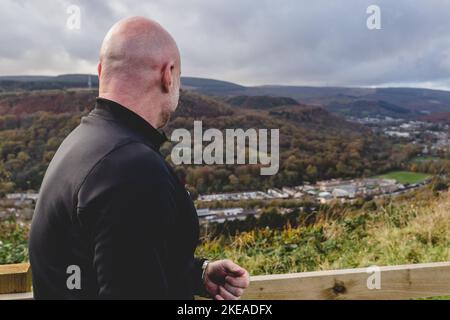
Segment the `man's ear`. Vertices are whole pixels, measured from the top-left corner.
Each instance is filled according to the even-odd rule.
[[[174,68],[174,62],[171,61],[164,66],[162,72],[162,86],[163,92],[168,93],[173,84],[173,76],[172,72]]]
[[[101,63],[98,63],[97,67],[98,77],[100,78],[102,70],[102,66]]]

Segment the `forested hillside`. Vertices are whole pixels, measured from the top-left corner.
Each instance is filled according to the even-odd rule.
[[[416,151],[414,147],[406,148],[398,148],[386,139],[377,136],[361,126],[347,122],[321,108],[302,104],[287,106],[277,106],[265,110],[257,110],[231,106],[222,100],[183,90],[179,107],[165,131],[169,137],[172,130],[176,128],[192,129],[194,120],[203,120],[203,130],[210,128],[217,128],[223,130],[227,128],[263,128],[280,130],[280,148],[281,160],[279,173],[274,176],[260,176],[258,165],[220,166],[181,166],[176,169],[181,177],[190,187],[194,194],[217,191],[260,189],[272,186],[298,185],[305,181],[343,177],[369,176],[400,166]],[[63,139],[79,122],[81,116],[87,114],[94,104],[96,92],[92,90],[55,90],[8,94],[0,95],[0,190],[5,193],[14,190],[38,189],[47,165]],[[162,153],[169,158],[171,147],[170,142],[162,147]]]

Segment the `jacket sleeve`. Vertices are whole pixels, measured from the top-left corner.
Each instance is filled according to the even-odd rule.
[[[121,147],[120,152],[115,151],[99,162],[86,179],[78,193],[78,220],[92,239],[93,247],[93,263],[96,274],[100,298],[166,299],[168,295],[168,279],[163,266],[167,251],[164,232],[167,224],[167,213],[174,209],[173,188],[166,178],[167,172],[155,152],[154,157],[149,157],[147,147],[135,143]]]

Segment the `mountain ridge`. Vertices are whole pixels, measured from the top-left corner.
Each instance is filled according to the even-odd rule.
[[[285,97],[293,99],[304,104],[321,106],[334,113],[346,116],[357,114],[370,117],[386,116],[398,118],[416,119],[424,115],[436,113],[450,112],[450,91],[419,88],[407,88],[401,87],[393,88],[339,87],[340,86],[328,87],[271,85],[257,86],[245,86],[231,82],[206,78],[182,77],[182,88],[211,96],[220,97],[225,100],[237,97],[253,97],[258,96]],[[97,75],[79,74],[68,74],[56,76],[0,76],[0,91],[24,91],[46,89],[94,88],[98,86]],[[395,110],[386,110],[390,108]]]

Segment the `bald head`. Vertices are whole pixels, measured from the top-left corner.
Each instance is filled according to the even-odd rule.
[[[99,96],[118,102],[138,114],[155,127],[163,127],[171,114],[175,110],[178,103],[180,80],[180,55],[176,43],[169,33],[154,21],[141,17],[134,17],[119,21],[108,32],[103,42],[100,53],[100,60],[98,68],[100,83]]]

